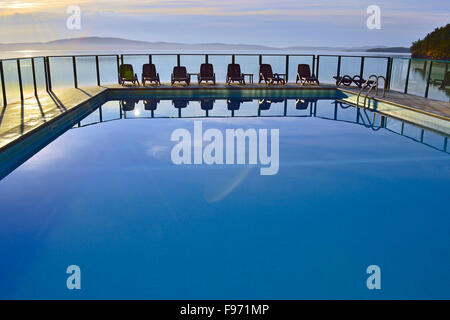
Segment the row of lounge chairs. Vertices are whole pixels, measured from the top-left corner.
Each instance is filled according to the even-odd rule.
[[[277,84],[284,85],[287,83],[286,74],[273,73],[272,68],[270,64],[261,64],[258,83],[264,82],[269,85]],[[297,70],[296,82],[302,85],[311,84],[319,84],[317,77],[312,73],[308,64],[299,64]],[[132,64],[122,64],[119,68],[119,84],[123,85],[127,82],[130,82],[134,85],[139,85],[139,81],[136,73],[134,73]],[[232,63],[228,65],[226,78],[226,82],[229,86],[234,83],[245,85],[245,80],[239,64]],[[154,64],[144,64],[142,70],[142,86],[147,83],[159,85],[161,84],[159,75]],[[186,67],[182,66],[175,66],[171,75],[171,85],[178,83],[189,86],[191,82],[191,74],[188,73]],[[198,80],[198,84],[211,82],[214,86],[216,83],[216,74],[215,76],[213,65],[209,63],[203,63],[200,67],[200,73],[197,74]]]
[[[239,110],[242,103],[254,101],[252,99],[232,98],[233,99],[226,99],[227,109],[231,111],[235,111]],[[271,108],[272,103],[280,103],[284,102],[284,99],[274,98],[266,98],[262,99],[258,99],[258,110],[268,110]],[[305,98],[301,98],[295,100],[295,108],[299,110],[305,110],[312,104],[318,101],[318,99]],[[123,111],[130,111],[134,110],[135,106],[140,101],[137,99],[128,99],[119,101]],[[144,100],[143,99],[144,109],[148,111],[156,111],[160,100],[155,98],[148,99]],[[205,98],[199,100],[201,109],[208,111],[212,110],[216,99],[209,98]],[[180,98],[178,99],[172,99],[172,105],[178,109],[186,108],[192,100]]]

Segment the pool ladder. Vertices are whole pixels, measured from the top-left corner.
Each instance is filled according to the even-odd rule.
[[[357,104],[358,108],[360,105],[359,101],[361,96],[365,91],[367,88],[367,91],[364,96],[364,101],[362,105],[362,106],[365,110],[366,106],[367,99],[369,95],[373,90],[375,87],[375,96],[378,96],[378,91],[379,79],[383,79],[384,84],[382,97],[385,97],[387,87],[386,78],[383,76],[378,76],[373,74],[369,76],[369,77],[366,81],[362,86],[357,96]],[[371,84],[371,79],[374,79],[372,83]]]

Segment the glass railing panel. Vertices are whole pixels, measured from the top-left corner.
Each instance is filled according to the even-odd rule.
[[[360,75],[361,65],[361,58],[359,57],[342,57],[341,60],[340,74],[341,76],[346,75],[350,75],[348,76],[352,77],[356,75]]]
[[[253,79],[256,84],[258,82],[259,68],[259,56],[257,55],[235,55],[235,63],[240,64],[241,72],[245,74],[253,74],[254,79]],[[248,77],[246,77],[245,80],[248,81]]]
[[[118,82],[118,71],[117,56],[99,56],[99,63],[100,81],[101,85],[117,84]]]
[[[450,63],[442,62],[433,62],[430,77],[428,93],[428,97],[434,99],[445,101],[449,101],[450,97]]]
[[[49,60],[52,89],[57,89],[74,88],[74,78],[72,57],[50,57]]]
[[[226,79],[227,67],[232,61],[232,56],[230,55],[209,55],[208,58],[209,63],[213,64],[214,68],[214,71],[216,75],[216,81],[219,82],[225,82]]]
[[[178,117],[178,109],[173,106],[172,101],[173,100],[161,100],[158,105],[156,110],[155,111],[155,117]]]
[[[37,90],[38,94],[43,92],[46,91],[45,72],[44,62],[44,58],[34,58],[35,69],[36,83]]]
[[[388,63],[388,59],[386,58],[370,57],[365,57],[363,73],[363,77],[364,79],[368,79],[371,75],[382,76],[386,78],[387,69]],[[384,83],[383,79],[379,79],[379,86],[380,88],[384,87]]]
[[[314,106],[314,102],[308,102],[303,99],[300,98],[296,99],[288,99],[287,102],[287,106],[286,115],[289,116],[298,116],[311,117]]]
[[[337,71],[338,57],[336,56],[320,56],[319,59],[319,70],[318,74],[319,82],[327,84],[335,84],[335,79],[332,77],[337,75]],[[341,75],[343,75],[342,71],[341,70]]]
[[[411,59],[411,66],[409,75],[408,88],[408,94],[412,94],[421,96],[425,96],[426,86],[426,80],[428,72],[430,66],[430,62],[426,60],[419,60]]]
[[[288,82],[295,83],[297,75],[298,69],[298,65],[301,64],[308,64],[310,67],[312,73],[314,73],[313,66],[313,56],[298,56],[290,55],[289,58],[289,69]]]
[[[445,150],[446,144],[446,139],[445,137],[433,132],[429,131],[424,131],[423,139],[423,143],[427,144],[433,147],[442,151],[447,151]]]
[[[101,106],[102,121],[109,121],[119,119],[121,118],[120,106],[118,101],[108,101]]]
[[[3,62],[4,77],[7,102],[8,104],[11,103],[20,101],[20,90],[18,72],[17,64],[17,60],[7,60]]]
[[[80,126],[85,126],[97,123],[101,122],[100,121],[100,110],[98,107],[96,110],[91,113],[80,122]]]
[[[26,98],[34,96],[34,88],[33,75],[31,58],[29,59],[23,59],[19,60],[20,62],[20,67],[22,82],[23,92],[24,98]]]
[[[205,62],[205,55],[181,55],[180,58],[180,65],[186,67],[188,73],[199,73],[200,71],[200,65]],[[190,79],[192,80],[190,81],[195,81],[198,79],[195,77]]]
[[[390,81],[390,89],[394,91],[404,92],[406,82],[408,67],[409,59],[399,58],[393,58],[392,65]]]
[[[93,86],[97,85],[97,80],[96,61],[95,56],[80,56],[76,58],[76,66],[78,85],[79,87],[88,86]]]
[[[177,56],[175,55],[152,55],[152,61],[156,68],[157,73],[159,73],[161,82],[170,82],[172,71],[173,73],[173,67],[177,65]]]

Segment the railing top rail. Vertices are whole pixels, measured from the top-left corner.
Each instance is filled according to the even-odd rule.
[[[32,59],[45,58],[45,56],[34,56],[30,57],[26,57],[10,58],[0,59],[0,61],[10,61],[23,60]]]

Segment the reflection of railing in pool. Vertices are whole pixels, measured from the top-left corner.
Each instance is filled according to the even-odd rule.
[[[136,107],[141,101],[130,99],[117,101],[118,117],[111,119],[103,120],[102,105],[98,109],[98,120],[92,120],[92,113],[88,118],[92,121],[88,122],[82,121],[73,127],[74,129],[123,119],[147,119],[182,118],[222,118],[235,117],[239,118],[252,117],[302,117],[317,118],[360,125],[366,128],[376,131],[383,129],[410,139],[414,141],[443,152],[450,153],[448,149],[448,137],[444,135],[424,129],[418,126],[399,120],[388,117],[367,109],[358,108],[337,100],[333,101],[334,108],[326,108],[327,105],[318,105],[318,99],[305,98],[293,99],[269,98],[256,100],[239,98],[222,100],[227,105],[228,115],[211,115],[216,99],[175,99],[171,100],[154,98],[156,99],[152,99],[142,100],[144,109],[143,111],[148,111],[148,115],[143,114],[135,115],[134,112]],[[158,107],[159,103],[164,100],[170,101],[173,108],[178,110],[177,117],[169,116],[157,115]],[[185,109],[189,112],[189,107],[190,102],[195,102],[199,103],[203,114],[194,114],[182,115],[181,110]],[[240,115],[236,113],[245,102],[247,104],[254,103],[257,108],[253,114]],[[428,143],[425,139],[425,134],[432,134],[443,140],[439,145],[435,145]],[[270,111],[273,104],[283,104],[283,114],[263,114]],[[301,114],[292,114],[287,106],[294,105],[296,112],[304,112]],[[420,138],[416,138],[405,130],[406,127],[416,132]],[[318,114],[318,111],[326,110],[329,113],[325,115]],[[132,117],[126,114],[133,112]],[[401,130],[395,130],[396,125]]]

